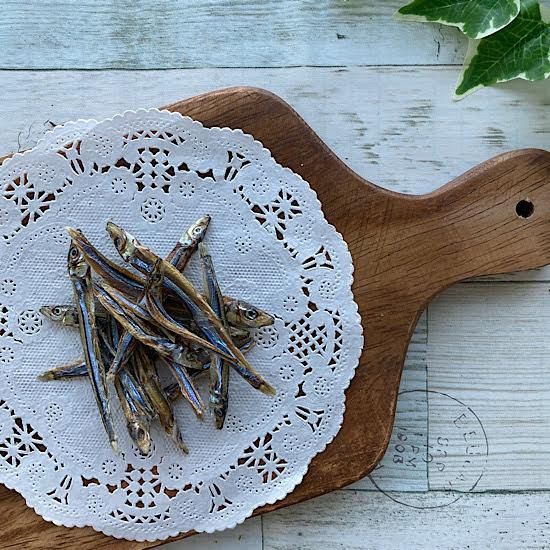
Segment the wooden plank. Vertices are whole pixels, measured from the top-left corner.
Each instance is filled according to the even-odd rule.
[[[273,69],[152,71],[147,73],[136,71],[0,72],[0,82],[3,100],[0,105],[0,154],[30,146],[52,124],[76,118],[104,117],[129,108],[158,106],[213,89],[245,83],[270,89],[291,104],[334,151],[359,174],[384,187],[397,191],[418,194],[433,190],[479,163],[507,150],[528,147],[550,148],[550,81],[536,83],[514,82],[479,92],[458,103],[451,102],[451,93],[457,77],[457,69],[452,67],[330,69],[302,68],[279,70]]]
[[[394,21],[392,15],[405,0],[393,0],[375,3],[355,0],[248,0],[244,2],[200,0],[163,2],[161,10],[155,0],[124,1],[98,0],[44,2],[40,0],[4,0],[0,22],[0,67],[8,69],[93,69],[116,68],[139,69],[162,68],[327,66],[397,64],[442,64],[461,63],[467,41],[456,29]]]
[[[401,547],[410,550],[433,550],[497,548],[501,550],[532,549],[547,549],[550,544],[548,493],[541,492],[512,494],[467,494],[451,505],[430,509],[407,506],[394,502],[383,494],[358,491],[340,491],[264,516],[264,550],[317,550],[321,548],[348,550],[370,549],[375,550],[394,550]],[[436,498],[435,492],[429,492]]]
[[[550,375],[548,358],[550,354],[549,326],[550,322],[550,294],[546,283],[472,284],[452,286],[429,306],[428,383],[430,390],[444,393],[461,401],[477,414],[486,433],[489,451],[482,477],[475,490],[503,490],[550,489],[550,465],[548,459],[550,448]],[[441,400],[434,407],[430,397],[429,412],[430,435],[435,434],[449,425],[448,405]],[[461,446],[456,444],[446,461],[456,469],[464,463],[468,442],[464,439]],[[430,487],[436,489],[444,488],[445,480],[436,469],[430,468]],[[479,433],[466,437],[473,445],[483,445],[482,439]],[[475,431],[476,425],[467,411],[463,409],[470,418],[466,423]],[[476,454],[479,449],[471,448]]]
[[[210,534],[201,534],[188,539],[167,544],[160,546],[164,550],[208,550],[217,547],[224,550],[262,550],[262,518],[258,517],[249,519],[242,524],[232,529]]]
[[[350,486],[350,490],[382,490],[390,493],[395,490],[404,491],[428,491],[427,463],[425,459],[428,442],[428,403],[426,391],[427,383],[427,364],[426,360],[428,327],[427,326],[427,315],[423,314],[418,323],[410,343],[402,376],[394,426],[387,452],[375,470],[371,474],[372,481],[365,478]]]

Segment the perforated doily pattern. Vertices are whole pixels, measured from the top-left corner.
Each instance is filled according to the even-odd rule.
[[[138,540],[159,540],[191,529],[209,532],[237,525],[261,505],[283,498],[301,481],[312,458],[332,440],[340,428],[344,410],[344,393],[353,375],[362,347],[361,323],[352,294],[352,260],[343,239],[325,220],[314,192],[297,174],[277,164],[263,145],[238,130],[207,128],[192,120],[166,111],[143,110],[123,114],[102,122],[82,121],[57,128],[34,149],[3,162],[0,174],[0,482],[20,492],[42,517],[64,526],[91,526],[109,535]],[[71,302],[71,287],[66,272],[67,237],[63,226],[79,226],[91,240],[117,258],[103,227],[112,218],[162,255],[167,254],[184,229],[206,212],[213,217],[207,239],[224,293],[251,301],[276,316],[276,325],[258,330],[248,359],[278,390],[274,399],[255,391],[234,373],[230,380],[230,405],[224,430],[216,430],[212,421],[198,422],[187,404],[178,401],[175,412],[191,454],[185,456],[154,426],[152,455],[143,458],[132,448],[118,404],[113,400],[114,419],[123,453],[114,456],[103,432],[89,384],[85,379],[43,383],[35,379],[41,371],[82,356],[78,333],[42,318],[38,312],[41,304]],[[201,285],[196,257],[189,266],[189,278]]]

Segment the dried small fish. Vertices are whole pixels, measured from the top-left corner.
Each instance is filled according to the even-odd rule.
[[[57,366],[44,372],[38,376],[38,379],[43,381],[58,380],[69,378],[87,377],[88,373],[85,360],[84,359],[80,359],[70,363]],[[100,329],[98,330],[99,344],[104,366],[109,364],[112,359],[114,352],[111,346],[111,342],[106,337],[105,332]],[[74,312],[78,319],[78,315],[75,307]],[[75,326],[79,326],[78,320]]]
[[[72,284],[75,302],[77,306],[80,333],[89,377],[102,421],[112,447],[115,452],[119,452],[118,444],[112,421],[105,378],[105,370],[103,365],[95,321],[95,311],[90,269],[81,252],[72,242],[67,259],[68,270]]]
[[[48,381],[87,377],[87,368],[84,359],[80,359],[73,362],[55,367],[44,372],[39,375],[38,379],[42,381]],[[208,371],[210,366],[210,360],[208,356],[201,358],[200,355],[189,353],[186,363],[193,371],[191,378],[197,375]],[[240,339],[238,345],[243,353],[247,352],[254,346],[254,341],[252,337],[248,337]],[[108,357],[103,357],[104,364],[108,364],[112,360],[112,356]],[[181,393],[177,384],[175,384],[176,389],[179,397],[181,397]]]
[[[135,357],[132,357],[131,365],[121,373],[119,377],[127,391],[142,414],[151,420],[156,417],[154,406],[148,394],[138,382],[136,375],[136,362]]]
[[[161,425],[165,431],[174,442],[178,448],[185,453],[189,452],[183,440],[170,403],[163,391],[155,366],[147,354],[143,349],[138,349],[135,355],[134,367],[139,381],[145,393],[147,394],[155,412],[158,416]]]
[[[171,358],[160,357],[161,361],[169,368],[179,387],[179,389],[184,398],[190,403],[197,417],[202,418],[204,410],[204,404],[199,394],[194,385],[190,376],[187,372],[185,366],[170,359]]]
[[[190,309],[195,321],[207,339],[224,353],[232,355],[236,360],[234,365],[245,379],[256,388],[268,395],[272,395],[276,393],[275,389],[255,372],[240,351],[231,340],[220,321],[208,304],[191,283],[176,269],[169,263],[164,261],[124,230],[112,222],[108,222],[107,229],[114,243],[122,258],[144,274],[149,274],[155,263],[160,260],[164,271],[163,286],[176,295]]]
[[[205,215],[189,227],[169,254],[166,260],[177,268],[181,272],[183,272],[188,263],[200,242],[202,242],[211,220],[210,216]]]
[[[72,305],[62,304],[57,305],[45,305],[39,308],[40,313],[52,321],[59,322],[64,326],[77,327],[78,325],[78,313],[76,307]]]
[[[259,328],[272,325],[275,321],[274,317],[257,307],[243,300],[237,300],[230,297],[224,296],[224,307],[227,320],[230,325],[237,327]]]
[[[211,367],[210,372],[211,377],[210,386],[211,391],[210,395],[212,408],[216,416],[217,427],[223,426],[223,421],[227,405],[226,401],[228,378],[228,374],[224,372],[224,366],[216,360]],[[214,311],[220,315],[221,322],[224,323],[225,319],[222,294],[217,280],[213,265],[212,259],[205,245],[202,242],[199,246],[203,270],[203,276],[205,280],[205,286]],[[250,384],[254,387],[263,391],[262,385],[267,384],[259,374],[251,368],[244,369],[239,365],[232,364],[231,366]],[[263,393],[274,393],[274,390],[269,386],[273,391]]]
[[[125,377],[118,377],[115,381],[115,388],[120,401],[122,410],[126,419],[127,429],[130,437],[142,455],[148,455],[151,449],[150,420],[141,408],[136,402],[131,389],[127,384],[129,378]]]
[[[223,359],[211,355],[209,393],[209,402],[211,411],[214,415],[216,428],[221,430],[225,421],[228,405],[229,366]],[[205,244],[200,242],[199,248],[204,284],[208,301],[213,310],[219,317],[225,329],[228,329],[223,303],[223,297],[221,291],[215,272],[212,259]]]
[[[243,300],[239,300],[228,296],[223,296],[225,314],[229,325],[235,328],[257,328],[272,325],[275,320],[272,316],[259,308]],[[52,321],[60,322],[65,326],[78,326],[78,316],[75,305],[63,304],[45,305],[40,308],[40,312]],[[175,303],[169,295],[165,308],[173,317],[186,322],[193,320],[191,315],[188,311],[181,313],[181,302]],[[118,295],[130,308],[137,305],[135,301],[129,298],[121,291],[117,289]],[[146,320],[150,320],[151,316],[144,307],[135,309],[135,313]],[[96,308],[96,317],[101,318],[106,317],[106,313]]]
[[[38,377],[38,379],[44,381],[59,380],[63,379],[87,376],[88,372],[85,360],[81,359],[79,360],[53,368],[42,373]]]

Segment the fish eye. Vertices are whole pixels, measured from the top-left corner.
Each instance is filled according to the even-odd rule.
[[[61,308],[56,306],[52,309],[52,313],[55,315],[60,315],[61,313]]]
[[[193,229],[193,234],[195,235],[199,235],[201,233],[202,229],[200,226],[198,226]]]
[[[118,248],[122,245],[120,237],[116,236],[113,241],[116,248]]]
[[[79,252],[77,248],[73,246],[72,248],[71,246],[70,255],[71,259],[75,259],[79,256]]]
[[[256,319],[258,317],[258,313],[257,310],[253,309],[246,309],[244,313],[245,318],[252,321]]]

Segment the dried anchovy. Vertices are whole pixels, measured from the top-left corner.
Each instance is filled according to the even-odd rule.
[[[223,359],[211,355],[209,393],[209,400],[210,408],[214,415],[216,428],[221,430],[225,421],[228,405],[229,366]],[[213,310],[219,317],[225,329],[228,330],[223,304],[223,298],[215,272],[212,259],[206,246],[202,242],[199,246],[199,251],[203,275],[204,285],[209,303]]]
[[[73,287],[74,296],[77,307],[79,322],[79,327],[88,373],[104,427],[107,433],[113,450],[118,453],[119,449],[116,435],[114,429],[111,415],[104,369],[95,322],[95,312],[91,279],[90,269],[78,248],[71,243],[67,260],[69,273]]]
[[[142,455],[148,455],[151,448],[150,419],[148,416],[138,404],[132,394],[131,388],[127,386],[128,377],[117,377],[115,381],[115,387],[126,422],[127,430],[132,440]]]
[[[165,395],[158,376],[155,366],[144,350],[139,349],[135,355],[134,367],[139,381],[145,393],[147,394],[155,412],[163,428],[179,449],[188,454],[188,448],[184,442],[175,418],[170,402]]]
[[[202,418],[204,410],[204,404],[189,375],[186,370],[185,366],[170,359],[162,357],[161,359],[169,369],[176,381],[183,396],[191,405],[197,417]]]
[[[147,276],[156,262],[160,260],[164,271],[163,286],[176,295],[190,310],[196,323],[207,339],[224,353],[228,355],[232,355],[245,366],[249,367],[246,360],[231,340],[225,331],[219,319],[202,296],[196,289],[174,266],[160,258],[147,248],[139,243],[134,237],[112,222],[108,222],[107,229],[121,257]],[[264,388],[269,394],[274,390],[266,382]]]
[[[111,222],[106,226],[120,255],[141,273],[132,272],[109,260],[95,248],[80,230],[67,228],[72,239],[67,264],[76,304],[45,305],[40,309],[43,315],[63,326],[79,327],[84,353],[84,359],[50,369],[39,376],[42,381],[86,377],[90,380],[104,427],[114,450],[119,453],[112,422],[106,382],[112,379],[125,417],[129,435],[141,454],[149,454],[151,447],[150,423],[156,418],[180,450],[188,452],[176,422],[171,402],[183,395],[200,419],[204,413],[204,404],[192,381],[203,372],[210,372],[210,406],[215,416],[217,427],[222,429],[227,409],[229,366],[233,367],[251,385],[267,394],[274,394],[275,390],[251,367],[243,354],[254,346],[254,339],[248,329],[274,324],[274,317],[249,303],[221,295],[211,257],[202,241],[210,222],[210,216],[203,216],[184,233],[164,261],[125,231]],[[206,293],[204,297],[182,274],[192,255],[199,247]],[[154,360],[164,362],[176,381],[163,389]],[[92,271],[101,278],[92,281]]]

